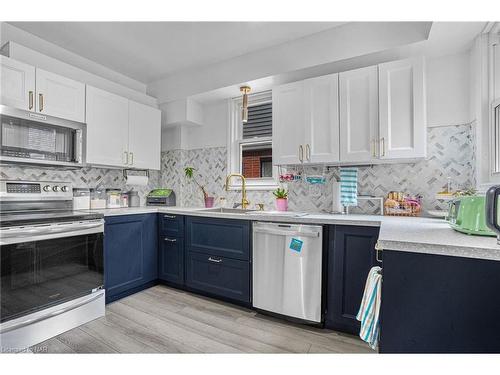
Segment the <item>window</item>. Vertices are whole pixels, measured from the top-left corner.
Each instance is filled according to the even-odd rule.
[[[243,124],[241,120],[241,98],[236,98],[231,101],[231,112],[228,166],[229,173],[239,173],[246,177],[247,183],[249,189],[273,189],[277,186],[276,179],[277,170],[272,163],[272,101],[271,92],[264,92],[255,94],[249,96],[248,118],[248,122]],[[240,182],[235,179],[232,181],[239,184],[230,187],[238,189]]]

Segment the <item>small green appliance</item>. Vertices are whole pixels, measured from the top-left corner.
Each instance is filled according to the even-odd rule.
[[[484,236],[493,236],[497,235],[493,231],[489,229],[486,223],[486,196],[464,196],[456,198],[449,202],[448,221],[450,226],[457,231],[468,234]]]
[[[146,205],[151,206],[176,206],[176,197],[174,191],[171,189],[162,188],[160,189],[155,189],[150,192],[147,196],[146,201]]]

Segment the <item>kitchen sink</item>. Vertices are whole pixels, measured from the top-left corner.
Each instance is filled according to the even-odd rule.
[[[260,215],[284,216],[290,217],[301,217],[309,214],[303,212],[283,211],[268,211],[256,210],[236,208],[227,208],[217,207],[219,208],[199,209],[198,211],[210,212],[219,213],[233,213],[237,214]]]
[[[209,212],[224,213],[238,213],[243,214],[257,211],[255,210],[244,209],[238,208],[227,208],[217,207],[219,208],[200,209],[199,211]]]
[[[306,216],[309,214],[304,212],[284,211],[252,211],[250,212],[246,212],[250,215],[254,214],[278,216],[295,217],[299,217]]]

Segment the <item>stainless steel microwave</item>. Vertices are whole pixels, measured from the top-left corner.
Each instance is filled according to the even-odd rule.
[[[84,160],[83,149],[85,124],[55,117],[31,112],[6,106],[0,104],[0,161],[5,162],[68,166],[83,166]]]

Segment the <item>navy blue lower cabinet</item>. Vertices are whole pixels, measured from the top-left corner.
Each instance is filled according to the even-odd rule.
[[[158,275],[160,280],[176,284],[180,286],[184,285],[184,240],[182,237],[170,237],[159,235],[159,256]]]
[[[500,299],[499,295],[500,285],[500,261],[493,261],[468,258],[384,250],[383,265],[380,353],[500,353]]]
[[[105,279],[106,301],[110,302],[140,290],[155,283],[158,277],[158,227],[156,214],[140,214],[136,215],[113,216],[105,218],[104,245]]]
[[[186,264],[186,284],[189,288],[232,300],[246,303],[250,303],[250,266],[249,262],[206,254],[193,252],[187,252]]]
[[[250,260],[250,222],[245,220],[233,219],[227,219],[200,217],[186,217],[186,250],[189,251],[207,253],[217,256],[248,261]]]
[[[185,280],[187,289],[206,293],[214,297],[219,297],[248,305],[251,301],[250,250],[251,246],[250,234],[251,226],[249,221],[198,217],[185,217],[185,231],[186,271]]]
[[[329,226],[328,239],[327,295],[325,321],[325,327],[327,328],[354,334],[359,334],[360,323],[356,319],[362,297],[367,276],[370,268],[376,264],[375,253],[375,247],[379,232],[379,227],[353,226],[337,225]]]

